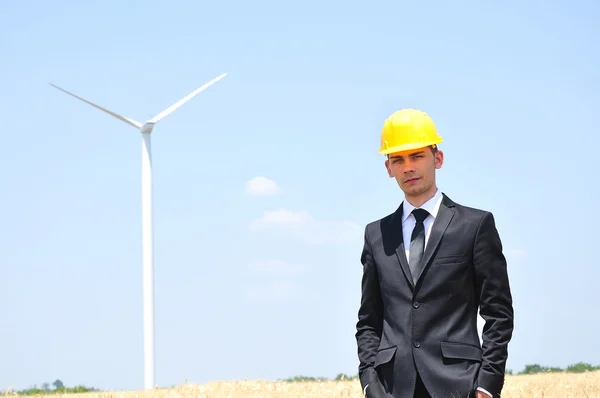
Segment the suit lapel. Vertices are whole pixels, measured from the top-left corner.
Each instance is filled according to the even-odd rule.
[[[406,255],[406,249],[404,245],[403,230],[402,225],[403,209],[403,205],[401,202],[400,206],[393,216],[392,227],[392,234],[395,238],[394,246],[396,255],[400,264],[402,270],[407,281],[411,287],[411,289],[414,289],[414,286],[411,273]]]
[[[433,255],[440,243],[445,232],[455,213],[453,209],[453,202],[447,197],[444,195],[439,209],[438,214],[432,226],[428,242],[424,254],[421,267],[417,281],[418,283],[425,270],[429,265]]]

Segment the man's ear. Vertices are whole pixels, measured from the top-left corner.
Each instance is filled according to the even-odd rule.
[[[435,154],[435,167],[436,169],[440,169],[442,167],[444,160],[444,152],[438,149]]]
[[[388,175],[390,178],[394,178],[392,171],[390,167],[390,163],[389,158],[385,160],[385,166],[387,170],[388,174]]]

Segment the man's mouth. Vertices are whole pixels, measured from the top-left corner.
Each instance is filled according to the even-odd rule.
[[[418,181],[421,178],[417,177],[416,177],[409,179],[405,180],[405,183],[410,183]]]

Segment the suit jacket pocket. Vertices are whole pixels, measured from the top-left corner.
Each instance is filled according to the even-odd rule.
[[[393,359],[394,355],[396,352],[396,348],[397,347],[393,346],[391,347],[385,348],[378,351],[375,357],[374,362],[374,367],[378,367],[384,364],[388,363]]]
[[[449,255],[437,256],[435,259],[435,263],[442,265],[443,264],[458,264],[467,262],[470,258],[466,255],[462,255],[458,254],[460,255]]]
[[[483,352],[481,348],[477,346],[469,344],[456,342],[443,341],[441,344],[441,350],[443,358],[452,359],[456,359],[469,360],[481,362]]]

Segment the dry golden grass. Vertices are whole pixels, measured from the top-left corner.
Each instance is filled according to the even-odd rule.
[[[159,389],[152,391],[138,391],[68,394],[72,398],[168,398],[172,397],[199,398],[316,398],[362,398],[361,389],[358,381],[299,382],[236,381],[224,382],[215,382],[199,385],[188,384],[169,389]],[[557,373],[534,375],[507,376],[506,385],[503,394],[503,398],[581,398],[600,397],[600,372],[591,372],[587,373]],[[56,398],[58,395],[46,395],[47,398]]]

